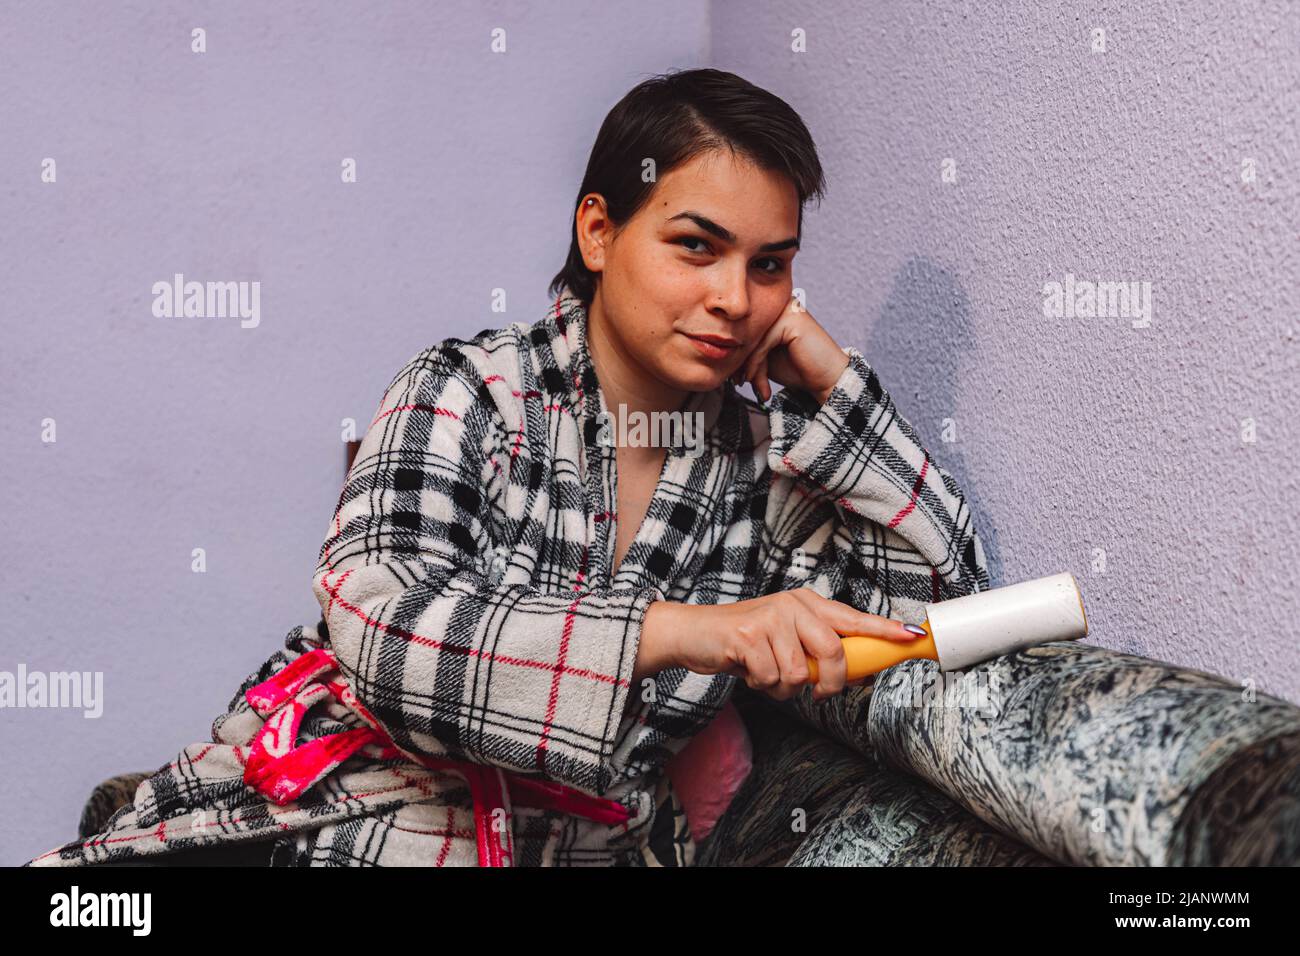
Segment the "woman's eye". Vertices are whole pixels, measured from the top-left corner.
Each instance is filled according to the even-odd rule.
[[[710,250],[707,241],[695,236],[680,237],[675,242],[692,252],[706,253]],[[777,275],[783,272],[785,268],[785,260],[778,258],[772,257],[759,262],[770,263],[771,268],[759,268],[764,275]],[[689,243],[699,243],[705,248],[701,249],[693,249],[685,244]]]

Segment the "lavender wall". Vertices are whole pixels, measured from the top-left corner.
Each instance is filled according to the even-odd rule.
[[[567,245],[569,211],[598,122],[624,92],[650,72],[707,64],[733,70],[787,98],[807,119],[828,170],[830,194],[807,214],[796,276],[812,311],[841,341],[862,347],[928,445],[973,498],[998,584],[1071,569],[1085,589],[1094,642],[1221,673],[1300,702],[1300,655],[1296,650],[1296,372],[1298,29],[1294,5],[1248,5],[1226,18],[1210,4],[1078,4],[716,3],[390,4],[377,8],[227,2],[189,6],[10,3],[0,29],[0,278],[7,344],[0,356],[0,475],[10,492],[0,584],[6,610],[0,669],[102,671],[104,715],[91,721],[75,710],[0,710],[0,863],[17,863],[70,837],[90,786],[116,771],[154,768],[207,733],[235,687],[297,625],[319,616],[309,581],[343,473],[342,418],[367,423],[390,376],[415,351],[446,336],[537,317]],[[155,318],[151,285],[178,272],[196,280],[261,281],[261,320]],[[1043,284],[1075,277],[1151,283],[1152,312],[1145,328],[1128,317],[1045,317]],[[489,293],[508,290],[509,314],[490,312]],[[207,53],[190,52],[193,27],[207,28]],[[507,53],[489,52],[492,28],[506,29]],[[344,157],[357,159],[357,183],[339,181]],[[57,183],[41,182],[43,158],[57,160]],[[207,572],[191,571],[192,548],[206,549]],[[57,442],[42,442],[43,420],[56,421]],[[1105,52],[1092,52],[1094,27],[1106,30]]]
[[[1102,4],[910,2],[763,4],[719,0],[713,12],[712,61],[782,95],[805,116],[828,168],[828,198],[809,213],[795,275],[813,315],[841,339],[861,347],[935,456],[952,471],[974,502],[996,585],[1071,570],[1083,589],[1094,643],[1219,673],[1300,703],[1296,568],[1300,564],[1297,291],[1300,286],[1300,135],[1300,8],[1288,2],[1221,4],[1135,0]],[[1152,309],[1146,328],[1139,317],[1046,317],[1043,287],[1076,279],[1150,282]],[[1104,52],[1094,52],[1094,29],[1104,29]]]
[[[538,318],[549,300],[545,287],[567,254],[570,212],[595,132],[608,109],[640,79],[669,68],[705,65],[709,38],[707,4],[565,4],[563,17],[530,3],[343,4],[229,2],[183,5],[9,3],[0,24],[0,285],[4,316],[0,475],[8,492],[0,580],[4,608],[0,671],[103,671],[103,715],[89,720],[78,710],[0,709],[0,864],[17,864],[70,838],[93,784],[117,772],[157,768],[188,742],[204,740],[241,680],[280,645],[290,627],[321,615],[309,583],[343,477],[343,418],[365,429],[392,374],[416,351],[449,335]],[[261,281],[260,323],[245,329],[238,318],[156,318],[151,287],[178,272],[198,281]],[[191,53],[190,30],[207,30],[207,53]],[[507,315],[489,310],[494,288],[507,290]],[[506,30],[506,54],[490,52],[491,30]],[[357,160],[357,182],[340,182],[344,157]],[[43,158],[56,160],[57,183],[41,182]],[[206,549],[206,573],[191,571],[193,548]],[[57,442],[41,441],[46,418],[55,420]]]

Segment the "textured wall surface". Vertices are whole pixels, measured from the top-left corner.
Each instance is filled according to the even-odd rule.
[[[187,5],[10,2],[0,20],[0,283],[6,345],[0,352],[0,475],[9,494],[0,580],[4,609],[0,670],[103,672],[103,715],[93,720],[72,709],[0,711],[0,865],[17,863],[72,837],[90,788],[113,773],[161,766],[189,742],[204,740],[241,680],[279,646],[290,628],[321,616],[309,584],[344,475],[343,418],[365,430],[392,375],[419,349],[452,335],[539,318],[548,303],[547,284],[567,255],[571,210],[595,133],[610,106],[648,74],[704,64],[709,12],[704,3],[572,4],[558,17],[530,3],[389,3],[363,8],[339,4],[230,2]],[[260,324],[243,329],[238,318],[154,318],[152,284],[178,272],[198,281],[261,281]],[[191,28],[207,30],[207,53],[191,53]],[[489,310],[494,288],[507,290],[507,314]],[[506,54],[490,52],[491,30],[506,30]],[[57,183],[40,181],[44,158],[56,159]],[[356,158],[357,182],[340,181],[345,157]],[[191,571],[193,548],[206,550],[206,573]],[[41,441],[46,418],[55,420],[57,442]]]
[[[234,688],[296,625],[318,618],[309,580],[343,474],[342,418],[366,426],[392,373],[419,348],[451,335],[538,317],[568,246],[570,208],[600,119],[625,91],[651,72],[708,64],[736,71],[784,97],[807,119],[829,173],[828,199],[808,211],[795,275],[815,316],[843,342],[862,347],[935,456],[971,495],[998,584],[1071,569],[1084,589],[1095,643],[1217,672],[1300,702],[1297,603],[1296,371],[1298,30],[1295,4],[1244,4],[1229,18],[1208,4],[1127,4],[701,3],[394,3],[364,10],[338,5],[9,3],[0,28],[0,285],[6,346],[0,353],[0,475],[10,493],[0,584],[5,605],[0,670],[102,671],[103,716],[69,710],[0,710],[0,864],[19,862],[70,837],[91,785],[116,772],[154,768],[207,733]],[[154,318],[151,285],[178,272],[198,281],[261,281],[261,320]],[[1151,282],[1152,318],[1045,318],[1042,285],[1066,277]],[[508,314],[489,311],[491,289],[508,290]],[[207,29],[207,53],[190,52],[193,27]],[[494,27],[506,29],[507,54],[489,52]],[[357,159],[357,183],[339,181],[343,158]],[[45,157],[57,160],[57,183],[40,181]],[[192,549],[205,549],[207,572],[193,573]],[[793,30],[806,30],[807,52],[791,51]],[[1105,52],[1093,53],[1093,28],[1106,29]],[[56,421],[57,442],[41,441],[44,420]]]
[[[1300,560],[1300,423],[1297,418],[1300,257],[1300,5],[1245,2],[1229,16],[1213,3],[828,3],[799,6],[722,1],[714,6],[711,61],[779,94],[800,111],[818,144],[829,180],[826,200],[810,208],[794,276],[813,315],[842,341],[860,346],[938,461],[953,473],[973,501],[995,586],[1071,570],[1084,593],[1093,643],[1221,674],[1300,703],[1299,599],[1293,573]],[[1151,317],[1047,317],[1043,285],[1077,279],[1150,282]]]

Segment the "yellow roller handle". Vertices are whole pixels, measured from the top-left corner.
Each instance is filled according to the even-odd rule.
[[[918,636],[913,641],[901,642],[870,636],[846,636],[841,638],[847,665],[847,683],[860,680],[907,659],[924,658],[938,661],[938,656],[927,620],[922,626],[927,632],[925,636]],[[807,662],[810,676],[807,683],[816,683],[819,673],[817,659],[809,656]]]

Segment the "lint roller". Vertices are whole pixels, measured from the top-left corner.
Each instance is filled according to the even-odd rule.
[[[846,658],[848,682],[859,680],[902,661],[917,658],[936,660],[942,671],[959,670],[1036,644],[1082,638],[1088,629],[1081,593],[1072,574],[1066,572],[926,605],[927,618],[921,625],[927,635],[905,643],[871,636],[848,636],[841,638]],[[808,656],[809,684],[818,680],[817,660]]]

